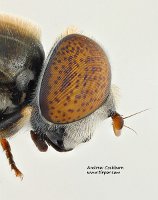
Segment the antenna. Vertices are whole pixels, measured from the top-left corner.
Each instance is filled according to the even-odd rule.
[[[126,119],[136,115],[146,111],[150,109],[146,109],[138,112],[125,117],[122,119]]]

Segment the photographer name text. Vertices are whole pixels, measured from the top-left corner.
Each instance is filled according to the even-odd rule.
[[[111,175],[109,174],[113,175],[117,175],[122,173],[121,172],[124,170],[124,167],[122,166],[111,165],[113,166],[104,165],[106,166],[88,166],[87,169],[87,174],[96,175],[94,174],[103,175]]]

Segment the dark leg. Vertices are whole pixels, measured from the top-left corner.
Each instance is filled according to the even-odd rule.
[[[31,116],[32,108],[31,106],[26,106],[19,110],[13,113],[2,116],[1,115],[2,119],[0,121],[0,139],[6,138],[10,137],[15,134],[29,121]]]
[[[2,147],[6,154],[7,159],[8,158],[10,166],[11,164],[11,169],[14,170],[16,176],[21,178],[22,180],[23,176],[23,175],[18,168],[17,168],[13,158],[13,156],[11,152],[11,148],[9,142],[5,139],[0,139],[0,142]]]
[[[33,131],[30,132],[31,136],[31,137],[34,143],[39,150],[39,151],[44,152],[46,152],[48,148],[48,146],[44,140],[45,139],[41,140],[43,139],[37,134]]]

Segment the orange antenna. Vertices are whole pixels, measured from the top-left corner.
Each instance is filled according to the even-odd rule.
[[[120,136],[121,135],[121,131],[124,125],[124,120],[120,114],[116,112],[116,114],[115,112],[112,116],[113,124],[113,129],[116,136]]]
[[[143,110],[139,112],[133,114],[123,118],[120,114],[116,112],[111,116],[113,121],[113,129],[116,136],[120,136],[121,135],[121,131],[123,127],[125,127],[131,130],[137,134],[137,132],[133,129],[125,125],[124,124],[124,119],[126,119],[138,114],[139,114],[148,110],[150,109],[146,109],[144,110]]]

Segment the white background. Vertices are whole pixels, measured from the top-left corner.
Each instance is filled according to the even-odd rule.
[[[105,49],[109,57],[112,68],[113,77],[111,81],[120,88],[121,93],[117,111],[125,116],[149,107],[150,110],[127,120],[124,123],[134,129],[139,133],[136,135],[128,129],[124,128],[121,137],[117,138],[114,136],[111,124],[111,119],[106,120],[98,127],[94,136],[90,142],[79,146],[72,152],[64,153],[60,153],[51,148],[45,153],[39,153],[31,140],[29,133],[29,126],[25,127],[20,133],[10,140],[14,157],[19,168],[23,171],[24,175],[23,182],[16,178],[8,165],[8,162],[2,150],[0,150],[0,200],[26,200],[30,199],[47,200],[90,200],[102,199],[115,200],[113,199],[126,200],[140,199],[147,200],[151,199],[154,200],[158,199],[158,133],[157,128],[158,122],[157,118],[158,114],[158,28],[158,0],[152,0],[60,0],[24,0],[0,0],[0,11],[22,16],[34,21],[41,27],[42,33],[42,41],[46,54],[47,54],[57,37],[70,25],[74,25],[82,31],[98,41]],[[89,165],[92,166],[112,165],[123,166],[124,168],[120,175],[86,175],[86,169]]]

